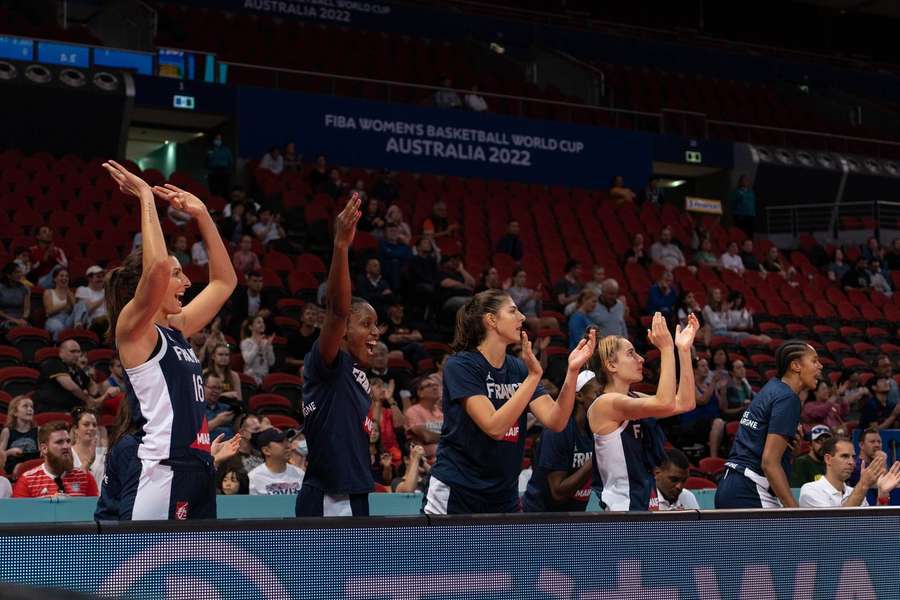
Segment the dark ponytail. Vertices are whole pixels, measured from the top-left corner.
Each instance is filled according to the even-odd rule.
[[[813,350],[808,343],[798,339],[792,339],[784,342],[775,350],[776,376],[780,378],[784,376],[790,367],[791,362],[798,360],[805,354],[809,353]]]
[[[133,298],[142,274],[143,264],[142,249],[138,248],[129,254],[119,267],[112,269],[107,273],[105,283],[105,296],[109,320],[108,338],[111,342],[115,342],[115,334],[118,317],[125,305]]]
[[[475,350],[480,343],[484,341],[487,334],[483,319],[484,315],[497,313],[504,301],[510,298],[504,290],[490,289],[477,294],[467,301],[457,312],[455,337],[451,346],[454,352]]]

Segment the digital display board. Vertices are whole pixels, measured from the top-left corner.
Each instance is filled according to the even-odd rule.
[[[158,52],[158,76],[183,79],[186,73],[186,69],[185,65],[186,59],[186,52],[179,50],[160,48]]]
[[[37,60],[44,63],[87,68],[89,65],[89,47],[51,42],[38,41],[37,44]]]
[[[27,61],[28,60],[33,60],[33,51],[34,42],[28,39],[9,36],[0,36],[0,58],[6,59]]]
[[[153,58],[152,54],[109,49],[94,48],[93,53],[93,65],[98,66],[127,69],[131,69],[142,75],[153,75]]]

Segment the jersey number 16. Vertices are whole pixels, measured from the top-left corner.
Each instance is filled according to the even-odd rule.
[[[194,375],[193,378],[195,395],[196,401],[201,403],[205,402],[204,388],[204,384],[201,376],[197,375]]]

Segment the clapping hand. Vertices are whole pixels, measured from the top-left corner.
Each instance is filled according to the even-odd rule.
[[[660,350],[671,348],[673,345],[673,340],[671,334],[668,329],[665,319],[660,312],[656,312],[652,318],[651,327],[648,331],[648,338],[651,343]]]
[[[522,330],[521,334],[522,354],[522,359],[528,369],[529,375],[535,375],[539,377],[543,374],[543,369],[539,361],[535,356],[532,350],[532,344],[526,332]]]
[[[361,200],[358,193],[354,192],[344,209],[339,214],[336,219],[335,232],[335,238],[334,242],[337,247],[347,249],[351,246],[355,236],[357,223],[361,217],[361,213],[359,209],[361,204]]]
[[[575,348],[570,353],[568,359],[568,371],[577,373],[591,357],[596,347],[596,329],[591,329],[588,334],[587,338],[581,340]]]
[[[125,167],[113,160],[109,160],[101,165],[110,173],[114,180],[118,185],[121,192],[130,195],[141,198],[144,193],[152,193],[150,186],[142,179],[136,175],[128,171]]]
[[[676,326],[675,345],[679,351],[690,351],[692,347],[695,337],[700,328],[698,319],[695,314],[691,313],[688,317],[687,323],[683,329],[680,324]]]
[[[230,440],[224,441],[225,435],[224,433],[216,437],[212,443],[210,451],[216,463],[221,463],[226,461],[235,456],[238,451],[241,439],[241,434],[237,433]]]
[[[885,457],[881,456],[876,456],[866,467],[861,470],[860,479],[859,483],[866,489],[869,489],[877,484],[879,480],[885,473]]]
[[[879,477],[877,481],[878,492],[879,496],[888,496],[900,483],[900,461],[895,461],[889,470]]]
[[[169,202],[176,209],[186,213],[195,219],[204,214],[208,214],[207,208],[201,200],[195,195],[172,184],[168,183],[163,186],[155,186],[151,189],[158,197]]]

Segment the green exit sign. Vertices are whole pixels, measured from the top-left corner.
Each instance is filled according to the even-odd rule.
[[[691,150],[685,152],[685,161],[688,163],[698,163],[696,164],[702,163],[702,154],[698,151],[689,151]]]

